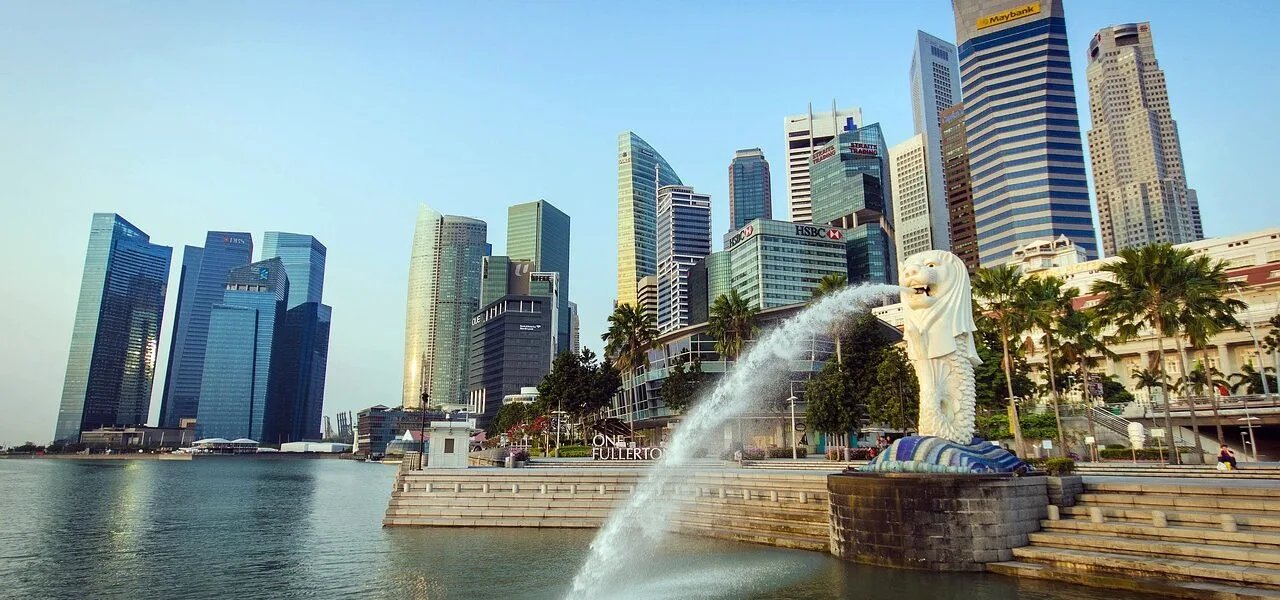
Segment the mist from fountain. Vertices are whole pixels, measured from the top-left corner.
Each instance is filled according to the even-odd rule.
[[[625,596],[627,592],[616,585],[629,566],[637,560],[654,556],[669,529],[669,520],[691,497],[693,491],[681,489],[677,478],[698,449],[704,448],[728,421],[763,401],[757,391],[790,372],[793,363],[809,345],[814,336],[826,333],[838,322],[856,313],[864,311],[875,301],[900,292],[898,285],[865,284],[850,287],[826,296],[768,332],[736,361],[714,389],[699,400],[681,422],[666,447],[663,457],[652,466],[625,503],[613,512],[591,544],[588,558],[574,579],[569,597],[592,599]]]

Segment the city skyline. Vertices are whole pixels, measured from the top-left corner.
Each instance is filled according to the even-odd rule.
[[[425,76],[398,62],[362,73],[349,60],[361,54],[382,55],[387,48],[342,34],[330,49],[311,35],[268,51],[248,69],[242,69],[247,51],[289,30],[364,17],[321,5],[301,24],[286,18],[286,8],[263,9],[251,30],[224,26],[249,18],[233,10],[157,8],[156,25],[146,27],[135,13],[87,7],[74,16],[52,7],[24,6],[14,14],[15,34],[2,42],[13,56],[38,55],[31,65],[88,64],[82,52],[101,58],[92,69],[19,68],[14,89],[15,114],[27,115],[12,131],[25,153],[2,162],[5,196],[37,206],[2,249],[15,257],[37,242],[54,251],[37,259],[41,288],[5,301],[6,330],[31,343],[21,353],[5,354],[5,398],[0,410],[24,412],[0,427],[0,444],[40,439],[52,421],[71,328],[85,219],[95,210],[113,210],[144,226],[158,243],[174,246],[198,240],[211,228],[250,231],[279,228],[312,232],[340,251],[329,263],[328,301],[344,308],[330,360],[329,412],[394,401],[403,331],[404,276],[414,208],[419,201],[487,221],[494,232],[504,230],[505,209],[514,201],[546,197],[575,219],[574,279],[606,279],[616,266],[613,251],[594,252],[593,241],[616,228],[615,168],[608,163],[618,130],[633,129],[661,151],[689,185],[713,196],[713,231],[728,231],[724,161],[735,149],[761,146],[766,156],[784,156],[778,120],[812,102],[820,108],[833,97],[862,108],[867,122],[881,122],[890,142],[910,135],[910,101],[901,76],[916,29],[946,37],[953,19],[948,2],[936,2],[908,11],[885,6],[872,42],[890,57],[846,82],[816,75],[822,67],[795,67],[808,80],[728,103],[717,87],[700,83],[673,108],[634,98],[579,114],[572,134],[551,133],[582,86],[551,92],[535,83],[538,76],[504,77],[523,57],[472,53],[458,73],[432,61]],[[1102,26],[1149,21],[1160,31],[1160,66],[1166,73],[1184,144],[1187,175],[1199,192],[1208,236],[1256,229],[1256,214],[1268,215],[1265,193],[1248,183],[1270,155],[1265,147],[1217,158],[1213,149],[1262,143],[1274,127],[1254,104],[1238,112],[1256,119],[1224,115],[1215,97],[1265,97],[1273,83],[1244,76],[1261,68],[1261,54],[1248,51],[1262,24],[1275,21],[1275,7],[1242,6],[1241,29],[1177,15],[1183,4],[1069,2],[1067,27],[1078,105],[1087,101],[1083,75],[1088,38]],[[435,157],[444,150],[481,165],[482,150],[455,143],[466,137],[443,115],[483,109],[517,91],[529,96],[516,121],[549,147],[516,167],[520,173],[491,185],[468,166]],[[516,8],[498,20],[482,40],[468,43],[443,30],[444,43],[470,47],[501,33],[499,49],[527,43],[515,22],[546,32],[536,11]],[[572,300],[582,307],[583,342],[596,349],[614,290],[598,294],[579,283]],[[389,44],[409,44],[435,25],[405,6],[404,29],[379,21]],[[292,102],[312,86],[343,80],[336,90],[357,89],[386,100],[374,111],[349,111],[359,100],[353,93],[305,94],[314,105]],[[623,66],[592,58],[576,72],[597,90],[616,85]],[[437,71],[460,83],[469,109],[433,95],[414,80],[431,81]],[[567,23],[595,42],[624,9],[614,7]],[[770,31],[775,9],[763,6],[723,23],[746,33]],[[676,75],[706,75],[722,51],[710,41],[686,52],[702,52]],[[773,212],[786,215],[785,175],[774,163]],[[321,77],[304,57],[318,51],[325,68],[337,68],[339,80]],[[721,11],[688,7],[692,22],[721,22]],[[558,65],[561,46],[554,41],[536,56]],[[173,315],[178,275],[171,272],[166,312]],[[205,54],[193,52],[183,38],[215,42]],[[469,23],[472,15],[431,15],[441,23]],[[648,28],[656,18],[636,13],[627,27]],[[171,331],[164,325],[159,356],[167,356]],[[117,32],[135,26],[139,35],[119,41]],[[430,98],[428,116],[409,99]],[[44,29],[20,25],[51,22],[57,12],[58,26]],[[82,135],[64,136],[60,127],[81,127]],[[230,80],[202,79],[192,74],[210,72]],[[140,65],[128,59],[138,53],[152,58]],[[19,277],[15,265],[5,265],[3,275]],[[131,87],[145,74],[151,88]],[[822,7],[822,14],[859,11]],[[780,13],[820,11],[814,5]],[[189,91],[209,99],[191,102]]]

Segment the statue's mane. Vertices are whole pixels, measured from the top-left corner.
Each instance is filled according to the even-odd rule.
[[[914,355],[926,348],[928,356],[918,357],[928,359],[937,358],[956,351],[955,341],[957,336],[973,333],[976,329],[972,311],[972,299],[968,273],[962,261],[952,253],[930,250],[912,256],[908,260],[922,264],[931,261],[938,265],[935,269],[948,283],[946,291],[927,309],[917,310],[907,307],[905,313],[906,329],[909,336],[914,332],[921,338],[927,338],[927,344],[920,346],[926,339],[908,340],[908,351]],[[975,361],[977,354],[970,334],[965,350]]]

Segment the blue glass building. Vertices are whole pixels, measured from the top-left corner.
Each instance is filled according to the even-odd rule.
[[[657,236],[658,290],[656,324],[661,334],[690,325],[692,312],[690,282],[690,268],[711,253],[711,199],[709,195],[696,193],[690,186],[665,186],[658,190]]]
[[[211,231],[207,233],[204,247],[184,246],[177,303],[159,421],[161,427],[178,427],[182,418],[196,418],[212,306],[222,302],[228,275],[231,269],[248,264],[252,261],[253,242],[250,233]]]
[[[172,248],[150,243],[148,235],[115,213],[97,213],[93,216],[54,439],[63,442],[79,442],[79,432],[105,426],[145,424],[148,417]]]
[[[618,258],[617,303],[622,304],[636,304],[638,299],[638,283],[641,278],[657,274],[656,244],[657,188],[670,185],[682,185],[682,181],[663,157],[646,142],[633,132],[627,131],[619,135],[618,160]]]
[[[1097,257],[1096,235],[1090,205],[1062,0],[1044,0],[1030,4],[1017,0],[993,0],[978,2],[953,1],[964,101],[965,121],[979,257],[983,267],[1007,262],[1015,249],[1037,239],[1054,239],[1065,234],[1092,259]]]
[[[888,153],[879,125],[873,124],[859,128],[850,125],[829,142],[813,152],[810,165],[812,222],[842,228],[848,249],[848,277],[851,282],[895,283],[897,278],[896,254],[894,245],[892,203],[889,181]]]
[[[327,251],[326,247],[313,236],[301,234],[269,231],[264,234],[262,253],[262,259],[279,258],[283,263],[290,281],[290,294],[287,305],[291,308],[306,302],[319,303],[323,301],[322,297]]]
[[[197,418],[197,435],[202,438],[219,437],[229,439],[246,438],[263,441],[267,422],[268,404],[274,394],[269,394],[275,349],[275,341],[283,328],[290,286],[283,262],[276,257],[230,270],[225,286],[223,302],[212,307]]]
[[[760,148],[737,150],[729,168],[729,193],[730,231],[735,231],[741,228],[747,223],[757,218],[772,219],[771,186],[770,167]]]
[[[557,315],[557,354],[571,350],[571,325],[569,314],[570,217],[545,200],[539,200],[512,206],[508,210],[507,254],[511,260],[532,260],[534,270],[540,272],[556,272],[560,274],[559,281]]]

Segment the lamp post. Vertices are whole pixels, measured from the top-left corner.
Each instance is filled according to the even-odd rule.
[[[798,399],[796,396],[792,395],[787,399],[790,403],[791,431],[792,458],[794,459],[798,458],[796,446],[796,431],[795,408],[795,404]]]
[[[421,401],[420,412],[420,445],[419,468],[424,470],[426,462],[425,456],[426,452],[426,445],[425,430],[428,404],[429,402],[429,393],[424,382],[420,397]]]
[[[1269,387],[1264,367],[1262,362],[1263,358],[1259,341],[1256,332],[1254,321],[1251,314],[1248,316],[1249,324],[1249,330],[1256,353],[1258,357],[1260,379],[1262,383],[1264,398],[1269,398],[1270,394]],[[1244,411],[1246,424],[1252,448],[1253,458],[1257,462],[1257,452],[1256,441],[1253,430],[1252,419],[1248,413],[1247,399],[1244,403]],[[1246,304],[1239,286],[1232,285],[1240,302]]]

